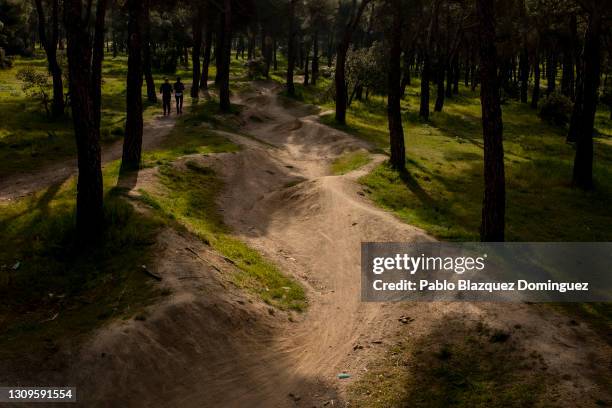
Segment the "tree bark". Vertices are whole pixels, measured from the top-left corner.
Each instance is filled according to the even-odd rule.
[[[495,26],[494,3],[489,0],[476,0],[476,4],[479,26],[481,73],[481,100],[484,146],[484,173],[485,185],[482,214],[482,220],[480,232],[482,241],[504,241],[505,217],[505,187],[502,116],[499,93],[499,86],[497,74],[497,56]]]
[[[40,40],[47,56],[48,68],[52,76],[53,88],[52,115],[55,118],[63,116],[65,109],[63,90],[63,85],[62,70],[57,60],[57,49],[59,33],[59,0],[52,0],[51,29],[51,34],[49,39],[46,30],[46,20],[42,0],[36,0],[35,2],[38,18],[38,28]]]
[[[336,97],[335,121],[341,124],[346,124],[346,114],[348,98],[347,84],[345,77],[345,70],[347,53],[350,46],[353,34],[362,16],[366,6],[369,4],[370,0],[362,0],[356,11],[352,10],[353,14],[344,30],[342,38],[337,46],[336,59],[335,81]]]
[[[278,69],[277,49],[277,40],[275,36],[273,39],[273,61],[274,71],[277,71]]]
[[[459,58],[457,54],[455,54],[452,65],[453,74],[452,78],[453,80],[453,84],[452,93],[454,95],[459,95],[459,91],[460,71]]]
[[[431,64],[428,51],[424,49],[424,58],[422,71],[421,78],[421,84],[420,107],[419,115],[423,120],[428,120],[429,118],[430,109],[429,105],[430,101],[430,78]]]
[[[556,88],[557,61],[555,51],[550,51],[546,63],[547,90],[547,94],[550,94],[554,92]]]
[[[192,98],[198,98],[199,94],[201,74],[200,69],[200,58],[202,39],[202,23],[204,16],[204,9],[202,4],[198,4],[198,9],[192,23],[192,38],[193,42],[192,53],[192,83],[190,91]]]
[[[206,25],[205,44],[203,60],[201,77],[200,82],[200,88],[204,90],[208,90],[208,80],[209,70],[211,55],[212,39],[213,33],[213,28],[212,19],[208,16]],[[210,16],[210,11],[208,13]]]
[[[454,80],[453,67],[452,63],[450,63],[446,65],[446,76],[445,97],[447,98],[452,98],[452,85]]]
[[[435,32],[437,32],[438,18],[439,7],[441,0],[433,0],[433,4],[431,12],[431,17],[427,33],[427,37],[424,45],[422,49],[423,59],[423,65],[421,79],[421,87],[420,108],[419,115],[422,119],[427,120],[429,119],[430,109],[429,105],[430,99],[430,85],[432,66],[430,51],[432,48],[432,42]]]
[[[147,91],[147,100],[152,103],[157,103],[157,93],[152,73],[151,52],[151,48],[150,43],[151,39],[150,20],[150,6],[151,0],[145,0],[144,3],[143,29],[142,36],[143,46],[142,50],[143,56],[143,68]]]
[[[94,32],[93,47],[93,52],[91,66],[91,90],[93,102],[94,125],[99,131],[101,118],[102,84],[102,64],[104,57],[105,16],[108,5],[108,0],[99,0],[97,7]]]
[[[295,60],[295,6],[298,0],[290,0],[289,7],[289,23],[288,46],[288,64],[286,76],[286,85],[287,93],[290,97],[295,95],[295,88],[293,78],[294,74]]]
[[[592,188],[593,184],[592,169],[593,171],[593,138],[594,124],[600,80],[601,48],[601,17],[599,13],[595,11],[590,11],[588,19],[588,26],[585,34],[584,47],[584,70],[582,79],[583,83],[583,98],[581,120],[579,131],[576,143],[576,153],[574,162],[573,177],[573,184],[580,188],[587,189]]]
[[[403,0],[393,0],[391,4],[393,8],[393,17],[391,37],[391,45],[389,57],[388,88],[388,123],[390,135],[391,158],[390,161],[392,167],[397,170],[401,171],[405,171],[405,155],[404,136],[401,115],[401,48],[402,26],[401,4]]]
[[[220,107],[222,111],[229,112],[231,108],[230,101],[229,78],[231,55],[232,27],[231,22],[231,15],[232,11],[231,6],[231,0],[224,0],[224,8],[221,16],[222,20],[223,41],[220,49],[221,53],[218,57],[221,61],[220,67],[221,69],[219,80],[219,88]]]
[[[304,75],[303,84],[304,86],[308,86],[310,82],[309,64],[310,62],[309,53],[310,55],[310,46],[307,46],[305,51],[304,64]]]
[[[582,121],[583,97],[584,93],[584,89],[582,75],[582,54],[581,52],[577,59],[576,70],[576,76],[575,99],[566,140],[569,143],[575,143],[577,140]]]
[[[539,103],[540,93],[540,79],[541,77],[540,70],[539,51],[540,50],[536,49],[534,60],[534,85],[532,95],[531,107],[534,109],[537,109]]]
[[[127,4],[128,8],[128,65],[126,99],[127,114],[121,168],[121,172],[138,170],[140,168],[142,147],[143,126],[142,83],[143,74],[142,67],[142,23],[144,12],[143,3],[139,0],[128,0]]]
[[[401,81],[401,97],[403,98],[405,95],[406,87],[411,84],[411,78],[410,65],[412,56],[410,52],[404,50],[403,59],[403,73]]]
[[[312,85],[316,85],[319,73],[319,49],[318,30],[315,30],[313,34],[313,49],[312,66],[311,70],[312,72],[312,76],[311,81]]]
[[[520,87],[520,100],[523,104],[528,102],[528,94],[529,74],[529,70],[528,53],[526,45],[524,45],[520,55],[519,63]]]
[[[443,107],[445,95],[444,82],[444,64],[439,60],[436,75],[437,95],[434,107],[434,111],[441,112]]]
[[[69,85],[72,101],[71,105],[77,148],[78,173],[76,222],[77,232],[80,242],[87,242],[99,237],[102,231],[104,215],[103,210],[103,187],[101,167],[100,132],[98,123],[96,123],[93,92],[96,82],[92,75],[92,64],[96,64],[96,58],[92,59],[92,49],[88,27],[88,21],[84,19],[82,0],[64,0],[64,17],[66,29],[68,63],[70,78]],[[106,8],[106,0],[99,0],[96,15],[95,39],[103,36],[103,25]],[[103,50],[94,50],[94,54],[103,53]],[[98,44],[94,39],[94,47]]]
[[[269,78],[270,67],[272,63],[273,53],[273,41],[271,37],[266,33],[262,32],[262,35],[264,35],[263,45],[264,47],[262,51],[264,56],[265,68],[264,77]]]

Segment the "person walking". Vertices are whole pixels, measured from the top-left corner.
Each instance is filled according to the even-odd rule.
[[[185,87],[183,83],[181,82],[181,78],[177,76],[177,80],[174,85],[174,95],[175,93],[176,104],[177,114],[182,114],[183,100],[183,94]]]
[[[162,94],[163,114],[165,116],[170,115],[171,111],[171,98],[173,91],[172,85],[169,83],[169,79],[166,77],[163,83],[160,88],[160,93]]]

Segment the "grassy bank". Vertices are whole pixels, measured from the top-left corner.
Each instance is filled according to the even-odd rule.
[[[234,283],[254,293],[267,303],[283,310],[304,310],[306,306],[306,298],[303,288],[295,281],[285,276],[277,267],[240,241],[231,237],[230,231],[223,222],[216,200],[223,187],[222,182],[212,169],[200,165],[194,160],[187,161],[184,167],[171,163],[178,157],[191,154],[205,154],[238,151],[239,147],[215,131],[215,129],[235,131],[238,125],[238,118],[236,114],[241,110],[240,106],[233,106],[234,112],[230,114],[221,114],[215,102],[210,101],[192,107],[189,115],[179,119],[175,127],[161,148],[145,155],[145,163],[150,166],[159,166],[159,179],[162,189],[153,187],[142,191],[142,200],[171,223],[175,223],[201,239],[233,262],[238,268],[240,272],[233,276]]]
[[[303,311],[306,306],[306,298],[303,288],[295,281],[287,277],[273,264],[242,242],[232,237],[228,228],[224,225],[222,216],[216,204],[216,198],[224,186],[212,169],[202,166],[195,161],[187,161],[184,168],[164,165],[160,169],[160,181],[164,189],[160,190],[141,191],[144,201],[162,214],[197,236],[236,265],[239,271],[232,278],[237,285],[256,294],[265,302],[282,310]]]

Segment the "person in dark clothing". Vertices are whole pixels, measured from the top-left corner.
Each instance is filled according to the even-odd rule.
[[[162,95],[163,108],[164,116],[170,115],[171,111],[171,98],[173,90],[172,86],[169,82],[168,78],[165,78],[165,81],[160,88],[160,92]]]
[[[185,88],[184,84],[181,82],[181,78],[177,76],[177,82],[174,83],[174,91],[176,102],[177,115],[178,114],[182,114],[183,100],[183,92]]]

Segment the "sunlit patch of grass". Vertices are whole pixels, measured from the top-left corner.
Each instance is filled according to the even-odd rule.
[[[222,183],[211,168],[203,167],[195,162],[187,162],[185,170],[170,166],[161,166],[159,170],[163,191],[142,191],[144,201],[171,219],[174,220],[232,261],[240,270],[232,278],[237,285],[255,293],[265,302],[281,309],[301,311],[306,307],[306,297],[303,289],[297,282],[282,274],[276,266],[242,242],[232,237],[224,224],[215,200],[222,188]]]
[[[34,195],[0,206],[0,225],[3,232],[0,241],[0,352],[2,359],[9,359],[24,352],[35,352],[55,348],[63,341],[74,341],[113,318],[126,318],[139,311],[157,295],[157,290],[150,283],[150,279],[142,272],[141,265],[148,264],[152,257],[151,249],[161,221],[154,217],[146,217],[134,211],[131,205],[113,189],[118,171],[118,163],[114,163],[105,170],[105,229],[96,242],[84,247],[78,244],[75,234],[75,182],[72,178],[61,184],[53,185]]]
[[[35,170],[51,162],[75,156],[76,148],[69,106],[64,118],[52,120],[45,115],[44,109],[38,100],[34,100],[24,94],[21,88],[22,84],[16,77],[17,72],[24,67],[30,67],[45,73],[47,69],[46,62],[41,54],[31,58],[16,58],[11,69],[0,70],[0,81],[2,85],[0,92],[0,177],[8,177],[16,173]],[[124,56],[113,59],[111,55],[106,55],[103,65],[101,132],[101,143],[109,143],[119,140],[123,137],[125,124],[125,97],[127,60]],[[144,119],[151,118],[158,108],[145,103]],[[65,56],[61,51],[58,56],[65,66]],[[64,80],[65,93],[69,84]]]
[[[338,175],[346,174],[347,173],[360,168],[367,164],[372,160],[368,152],[363,150],[358,150],[356,151],[348,152],[340,156],[334,160],[331,166],[332,173]]]

